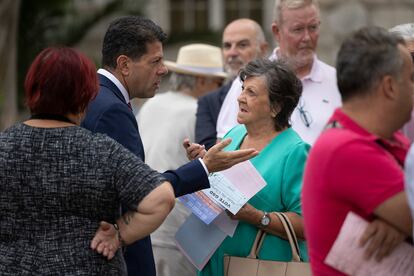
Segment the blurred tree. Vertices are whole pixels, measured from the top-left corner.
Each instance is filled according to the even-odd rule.
[[[0,60],[2,61],[2,65],[0,68],[0,102],[4,108],[1,109],[0,120],[0,130],[14,123],[16,119],[18,111],[17,109],[16,76],[17,72],[16,68],[17,64],[16,62],[17,52],[17,29],[20,0],[2,0],[0,3]]]
[[[23,107],[23,88],[25,75],[34,57],[43,49],[48,46],[73,46],[80,41],[91,28],[104,17],[121,10],[129,14],[139,14],[145,1],[141,0],[58,0],[43,0],[39,1],[27,0],[0,0],[0,60],[5,60],[7,64],[0,67],[0,95],[4,95],[0,99],[0,130],[16,122],[19,108]]]

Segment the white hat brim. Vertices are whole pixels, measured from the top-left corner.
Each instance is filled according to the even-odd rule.
[[[170,71],[183,74],[195,75],[199,76],[216,77],[227,78],[228,74],[223,71],[222,68],[212,68],[204,67],[188,66],[180,65],[174,62],[170,61],[164,61],[164,63],[168,69]]]

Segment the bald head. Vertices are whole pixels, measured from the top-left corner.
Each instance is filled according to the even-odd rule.
[[[263,31],[259,24],[251,19],[244,18],[242,19],[238,19],[228,24],[224,30],[222,39],[223,45],[223,55],[225,68],[228,73],[233,77],[237,76],[239,70],[249,62],[258,57],[264,57],[266,54],[268,49],[268,45],[265,39]]]

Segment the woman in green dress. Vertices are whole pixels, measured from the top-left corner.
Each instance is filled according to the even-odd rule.
[[[241,125],[237,126],[227,133],[226,138],[231,138],[233,142],[225,149],[230,150],[249,148],[254,148],[260,151],[259,155],[251,159],[252,163],[268,184],[258,193],[235,215],[231,215],[232,219],[240,220],[233,237],[227,237],[204,268],[198,275],[220,276],[224,274],[223,259],[224,255],[228,255],[246,257],[249,253],[257,233],[259,229],[263,229],[267,234],[258,256],[262,260],[291,261],[291,250],[282,225],[278,218],[273,212],[283,212],[289,217],[299,239],[304,239],[300,197],[303,171],[309,147],[290,126],[289,119],[301,96],[302,86],[301,82],[287,66],[279,61],[272,61],[259,59],[249,63],[240,73],[240,77],[243,82],[242,92],[238,99],[239,105],[238,121]],[[304,241],[300,241],[300,251],[302,259],[307,260],[307,254]]]

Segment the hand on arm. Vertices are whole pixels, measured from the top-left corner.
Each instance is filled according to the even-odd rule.
[[[127,245],[148,235],[159,227],[173,207],[175,202],[175,198],[173,190],[169,182],[165,182],[146,195],[138,205],[137,210],[126,212],[122,217],[117,220],[117,224],[119,227],[119,234],[112,225],[102,221],[91,243],[91,248],[102,254],[110,259],[114,256],[116,251],[120,245],[119,237],[121,237],[123,242]]]
[[[378,217],[382,219],[387,222],[406,235],[412,237],[412,228],[413,222],[408,202],[406,193],[403,191],[389,198],[383,202],[374,210],[374,214]]]
[[[363,246],[368,243],[365,254],[366,258],[368,259],[375,255],[376,260],[379,261],[390,254],[405,238],[407,236],[412,236],[412,219],[405,192],[400,192],[381,203],[374,211],[374,213],[378,218],[369,224],[360,240],[360,244]]]
[[[395,228],[384,221],[380,219],[376,219],[371,222],[365,230],[360,240],[360,246],[362,247],[368,244],[365,253],[365,259],[370,259],[375,253],[375,258],[378,262],[391,253],[391,252],[407,237]]]

